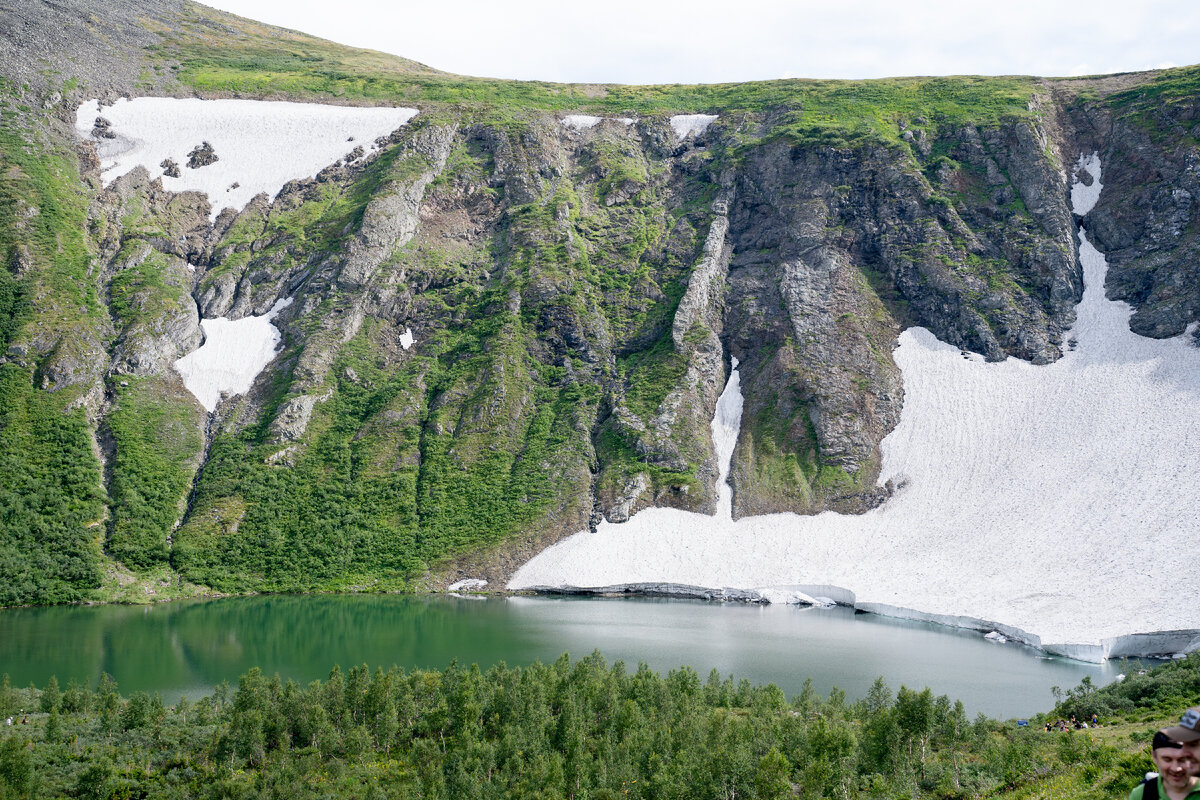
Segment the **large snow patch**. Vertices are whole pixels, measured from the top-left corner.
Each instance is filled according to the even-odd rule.
[[[311,177],[360,146],[370,152],[377,137],[388,136],[418,113],[415,108],[349,107],[307,103],[229,99],[213,100],[141,97],[101,107],[97,101],[84,102],[77,111],[76,130],[82,138],[96,140],[104,185],[142,165],[154,177],[162,177],[164,188],[174,192],[194,190],[205,193],[211,202],[213,219],[225,206],[240,210],[261,191],[273,198],[288,181]],[[218,159],[206,166],[188,167],[190,152],[207,141]],[[180,176],[165,175],[163,163],[168,159],[175,162]],[[98,117],[107,121],[107,135],[93,135]]]
[[[278,300],[267,314],[231,321],[224,317],[202,320],[200,324],[206,338],[201,347],[175,362],[174,367],[181,376],[186,387],[209,412],[213,411],[223,395],[238,395],[247,392],[262,369],[274,358],[281,339],[280,331],[271,323],[278,312],[292,303],[292,298]]]
[[[901,487],[884,505],[861,516],[781,514],[737,520],[662,509],[644,510],[625,524],[602,523],[596,532],[574,535],[532,559],[510,581],[511,588],[589,588],[641,585],[714,588],[731,597],[750,592],[765,598],[813,594],[819,586],[848,589],[857,606],[875,611],[1001,632],[1055,652],[1093,660],[1109,655],[1174,652],[1199,647],[1195,564],[1200,553],[1200,429],[1195,421],[1200,402],[1200,351],[1186,336],[1160,341],[1135,336],[1128,328],[1131,309],[1104,298],[1105,258],[1079,233],[1086,290],[1068,339],[1078,343],[1053,365],[1037,366],[1015,359],[993,364],[939,341],[925,328],[904,331],[894,357],[904,376],[905,402],[900,425],[884,440],[881,484],[889,480]],[[1076,211],[1087,210],[1101,191],[1099,159],[1081,159],[1095,181],[1073,195]]]

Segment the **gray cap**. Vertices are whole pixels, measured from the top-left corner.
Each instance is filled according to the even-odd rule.
[[[1200,740],[1200,707],[1193,707],[1185,711],[1178,726],[1166,727],[1162,731],[1165,735],[1176,741],[1187,744]]]

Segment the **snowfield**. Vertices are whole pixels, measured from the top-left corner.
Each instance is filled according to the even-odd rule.
[[[163,187],[172,192],[198,191],[206,194],[212,205],[211,220],[226,206],[240,211],[260,191],[273,198],[288,181],[310,177],[362,146],[365,155],[375,149],[375,139],[392,133],[418,113],[415,108],[349,107],[307,103],[229,99],[214,100],[141,97],[101,107],[97,101],[84,102],[76,113],[76,129],[81,138],[96,141],[104,185],[140,166],[145,167],[152,178],[162,177]],[[205,166],[188,167],[189,153],[206,141],[210,144],[218,160]],[[95,136],[94,127],[98,116],[107,120],[109,136]],[[163,164],[168,158],[176,163],[180,177],[165,176]]]
[[[780,514],[730,521],[724,486],[721,511],[714,517],[666,509],[646,509],[624,524],[602,523],[596,533],[577,533],[533,558],[510,580],[510,589],[634,587],[687,594],[786,602],[837,601],[875,612],[968,627],[1085,660],[1140,654],[1170,654],[1200,649],[1200,584],[1194,576],[1200,557],[1200,470],[1200,352],[1189,335],[1159,342],[1129,332],[1130,307],[1104,299],[1106,261],[1080,231],[1080,253],[1086,289],[1062,359],[1044,367],[1013,359],[994,364],[939,341],[922,327],[905,330],[893,355],[904,376],[905,402],[899,426],[884,440],[881,485],[890,480],[900,487],[885,504],[861,516]],[[1075,212],[1087,213],[1101,192],[1099,159],[1093,155],[1079,161],[1096,180],[1071,192]],[[733,404],[721,396],[715,419],[724,421]],[[726,393],[735,391],[740,422],[738,376],[733,370]],[[714,437],[727,465],[724,433]]]
[[[213,411],[223,395],[238,395],[249,391],[257,375],[274,358],[281,339],[281,333],[271,322],[278,312],[292,303],[292,298],[278,300],[267,314],[231,321],[223,317],[200,321],[206,339],[199,348],[175,362],[173,366],[181,376],[186,387],[209,412]]]

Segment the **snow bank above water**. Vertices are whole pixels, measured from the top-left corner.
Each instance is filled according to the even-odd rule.
[[[990,631],[1078,659],[1197,650],[1199,588],[1192,575],[1200,546],[1195,520],[1200,519],[1200,430],[1193,421],[1200,404],[1200,353],[1187,336],[1158,342],[1129,332],[1130,307],[1103,297],[1106,261],[1080,232],[1080,251],[1086,289],[1070,336],[1079,344],[1054,364],[1038,366],[1014,359],[992,364],[940,342],[924,328],[905,330],[894,356],[904,375],[905,403],[899,427],[884,440],[881,483],[890,480],[902,487],[886,504],[861,516],[780,514],[733,521],[667,509],[646,509],[622,525],[602,523],[595,533],[580,533],[543,552],[515,574],[510,587],[609,587],[665,584],[754,593],[763,600],[790,593],[836,595],[807,588],[822,584],[838,588],[863,610]],[[1073,196],[1078,211],[1101,192],[1099,161],[1093,156],[1083,162],[1096,181]]]
[[[278,300],[267,314],[233,321],[223,318],[207,319],[200,323],[206,339],[201,347],[175,362],[174,367],[183,379],[185,386],[210,413],[214,410],[223,394],[236,395],[247,392],[260,372],[275,356],[281,337],[280,331],[270,322],[278,312],[292,303],[292,298]]]
[[[80,136],[97,142],[104,185],[142,165],[153,178],[162,176],[164,188],[174,192],[201,191],[210,198],[213,220],[225,206],[240,210],[260,191],[274,197],[287,181],[315,176],[320,170],[350,153],[356,146],[370,152],[377,137],[389,135],[419,112],[413,108],[349,107],[304,103],[231,99],[208,100],[145,97],[119,100],[112,106],[100,107],[98,101],[85,102],[77,111],[76,129]],[[188,153],[207,140],[219,160],[206,166],[188,168]],[[112,138],[92,136],[97,116],[109,121]],[[168,158],[178,165],[179,177],[165,176],[162,164]]]

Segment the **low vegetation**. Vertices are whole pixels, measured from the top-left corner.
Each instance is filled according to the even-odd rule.
[[[87,426],[81,410],[64,413],[56,396],[39,391],[31,385],[29,374],[13,364],[0,365],[0,527],[6,532],[0,544],[0,606],[65,603],[85,600],[99,583],[101,522],[104,512],[104,499],[100,487],[98,462],[92,452]]]
[[[0,104],[0,280],[0,353],[12,357],[0,365],[0,533],[0,574],[6,576],[0,588],[0,606],[73,602],[89,598],[100,582],[102,522],[105,510],[99,461],[93,452],[89,425],[82,410],[70,407],[79,394],[75,386],[48,393],[57,364],[81,357],[78,351],[95,338],[95,314],[102,308],[95,282],[88,280],[89,246],[86,231],[86,199],[73,153],[44,142],[20,124],[16,112]],[[9,348],[24,332],[33,331],[43,352],[37,353],[26,343],[14,351]],[[6,86],[0,80],[0,98],[6,97]]]
[[[191,486],[202,438],[198,411],[192,398],[178,389],[176,384],[162,379],[126,376],[114,388],[114,408],[105,423],[114,443],[109,490],[112,515],[106,550],[131,569],[144,570],[166,564],[169,554],[167,543]]]

